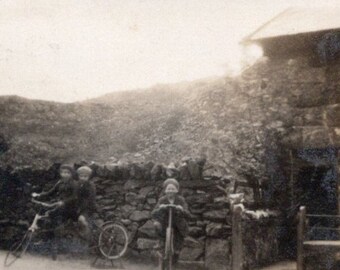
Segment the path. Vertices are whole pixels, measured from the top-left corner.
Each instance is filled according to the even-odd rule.
[[[24,258],[19,259],[10,267],[7,269],[14,270],[90,270],[97,269],[90,266],[91,262],[91,259],[69,258],[59,256],[57,260],[53,261],[50,257],[46,257],[28,254],[25,254]],[[135,264],[131,263],[123,262],[125,269],[132,270],[155,270],[158,268],[147,266],[142,266]],[[6,252],[4,251],[0,251],[0,269],[6,269],[3,265],[4,260]],[[106,269],[113,269],[110,263],[106,263]],[[105,265],[102,260],[98,265],[101,265],[100,269],[104,268]]]
[[[274,264],[274,265],[263,268],[260,269],[262,270],[296,270],[296,263],[294,262],[279,262],[281,263]]]
[[[91,270],[96,269],[90,266],[91,261],[88,259],[86,259],[59,257],[57,261],[53,261],[50,257],[46,257],[27,254],[21,259],[19,259],[8,269],[13,270]],[[261,270],[296,270],[295,262],[282,262],[271,266],[259,269]],[[157,270],[157,267],[153,267],[149,265],[142,266],[137,264],[124,262],[125,270]],[[0,269],[7,269],[3,267],[3,263],[5,256],[5,251],[0,251]],[[112,269],[108,263],[106,269]]]

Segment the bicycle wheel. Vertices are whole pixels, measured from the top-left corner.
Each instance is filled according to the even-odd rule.
[[[11,266],[17,259],[22,257],[25,253],[31,241],[33,234],[33,232],[31,231],[27,231],[23,237],[22,240],[20,240],[12,245],[7,253],[5,258],[4,265],[7,267]]]
[[[106,258],[111,260],[120,258],[124,255],[127,249],[128,243],[128,235],[126,230],[122,225],[111,223],[113,224],[108,224],[103,227],[100,232],[98,242],[100,253]]]

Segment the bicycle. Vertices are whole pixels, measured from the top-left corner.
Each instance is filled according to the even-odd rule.
[[[160,264],[160,269],[163,270],[172,270],[173,268],[173,258],[175,253],[174,246],[174,239],[173,218],[173,211],[174,209],[178,209],[178,206],[173,204],[169,204],[164,207],[164,208],[168,210],[168,225],[166,231],[166,235],[164,253],[161,259]]]
[[[113,221],[109,221],[99,226],[94,223],[90,223],[94,226],[93,236],[96,229],[98,237],[96,240],[96,244],[91,248],[97,249],[97,256],[93,264],[94,265],[100,255],[106,260],[110,260],[113,266],[113,260],[121,258],[126,253],[129,241],[126,229],[121,225]],[[33,199],[31,201],[40,207],[35,216],[31,225],[22,238],[22,239],[14,243],[10,248],[5,257],[4,265],[7,267],[11,266],[16,260],[23,257],[38,232],[44,232],[51,231],[51,229],[41,230],[38,225],[38,221],[48,219],[50,213],[58,208],[57,204],[43,202]],[[41,213],[43,208],[49,208],[44,214]]]

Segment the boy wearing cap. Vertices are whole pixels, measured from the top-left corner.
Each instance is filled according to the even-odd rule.
[[[39,193],[33,193],[32,196],[36,198],[41,197],[47,198],[49,199],[54,196],[58,198],[58,201],[53,204],[58,207],[58,208],[50,212],[49,215],[52,225],[54,229],[51,236],[52,238],[52,253],[53,259],[56,259],[57,249],[57,237],[62,229],[61,225],[65,224],[68,220],[77,221],[77,183],[74,179],[74,170],[72,165],[62,164],[59,170],[60,179],[51,189],[45,192]]]
[[[78,222],[80,226],[82,233],[89,241],[91,234],[90,225],[89,223],[97,209],[96,204],[96,188],[94,184],[90,181],[92,174],[92,169],[87,166],[83,166],[78,168],[77,172],[79,180],[78,187]]]
[[[74,168],[70,165],[64,164],[59,168],[60,179],[50,190],[43,192],[39,193],[33,193],[32,196],[36,198],[41,197],[47,198],[56,197],[60,200],[53,204],[59,207],[59,211],[57,211],[59,215],[59,219],[63,221],[70,219],[75,219],[76,217],[77,188],[77,183],[74,179]],[[54,214],[50,217],[57,217],[56,212],[54,210]]]
[[[178,194],[179,190],[179,185],[178,181],[172,178],[168,178],[163,184],[165,195],[161,197],[152,212],[152,217],[154,221],[155,226],[161,241],[161,246],[163,249],[166,234],[166,230],[168,221],[168,214],[167,205],[171,204],[176,206],[175,210],[173,213],[174,245],[175,252],[174,257],[174,264],[178,261],[179,254],[183,246],[184,239],[188,232],[188,225],[186,219],[191,216],[186,202],[184,198]]]

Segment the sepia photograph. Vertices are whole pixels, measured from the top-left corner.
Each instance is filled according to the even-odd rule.
[[[89,270],[93,269],[132,270],[340,270],[340,0],[17,0],[0,0],[0,270]]]

